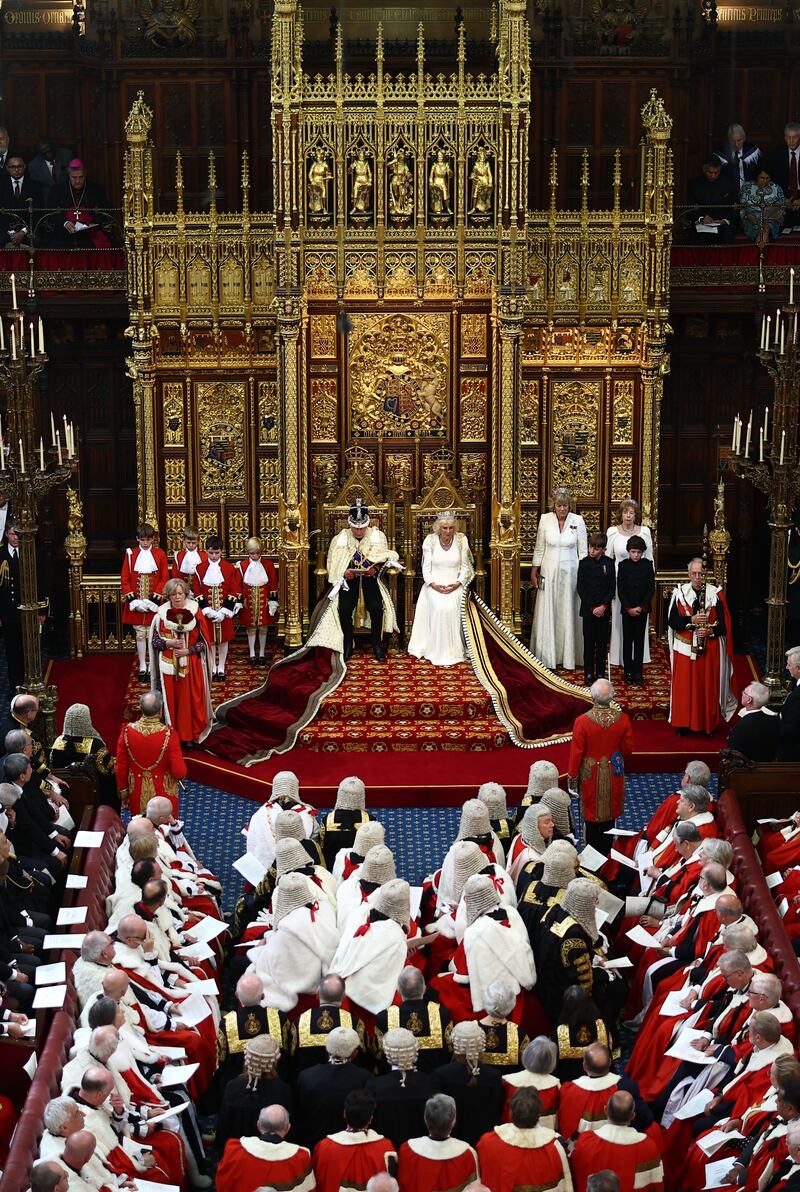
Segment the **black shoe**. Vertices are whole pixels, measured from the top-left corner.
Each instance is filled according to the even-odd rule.
[[[218,672],[217,677],[217,682],[224,683],[226,680],[226,676],[225,672]]]
[[[262,656],[257,659],[257,665],[260,667],[266,667],[267,663],[266,657],[262,655]]]
[[[220,672],[215,672],[212,676],[212,682],[217,683],[224,681],[224,677]]]
[[[680,727],[676,729],[676,735],[680,737],[686,737],[689,733],[689,729],[685,727]]]
[[[594,676],[590,673],[584,673],[584,684],[586,687],[590,687],[594,681]]]
[[[258,660],[256,656],[252,655],[249,658],[249,664],[252,666],[258,666]]]
[[[352,657],[355,651],[354,643],[350,642],[345,648],[344,653],[344,662],[347,663]]]
[[[383,646],[373,647],[373,655],[376,661],[384,664],[387,660],[387,656],[385,648]]]

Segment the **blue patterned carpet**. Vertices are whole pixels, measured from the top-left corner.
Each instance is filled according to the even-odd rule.
[[[202,784],[188,783],[188,794],[181,799],[181,813],[186,819],[188,836],[200,857],[219,877],[223,884],[225,910],[232,910],[244,883],[231,865],[245,850],[242,830],[257,808],[257,804],[235,795]],[[375,807],[371,809],[385,826],[388,844],[395,854],[399,874],[414,884],[420,884],[425,875],[437,868],[456,833],[460,814],[460,808],[430,808],[408,809]],[[647,820],[660,801],[677,788],[681,774],[636,774],[627,779],[626,810],[619,826],[637,829]],[[577,821],[577,807],[572,808]]]

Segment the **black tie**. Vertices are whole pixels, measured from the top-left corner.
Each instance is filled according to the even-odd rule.
[[[19,199],[20,195],[20,184],[17,179],[15,182],[15,198]]]

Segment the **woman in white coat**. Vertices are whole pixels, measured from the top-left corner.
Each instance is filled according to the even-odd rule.
[[[579,560],[587,555],[587,531],[584,518],[571,511],[572,495],[570,489],[560,488],[554,493],[553,512],[543,514],[539,523],[531,573],[531,582],[537,593],[531,639],[531,650],[550,670],[560,666],[571,670],[583,664],[583,646],[576,586]]]
[[[474,574],[472,555],[465,535],[456,531],[456,521],[453,513],[445,512],[438,515],[434,522],[433,532],[426,536],[422,549],[422,572],[424,583],[418,598],[408,651],[411,656],[428,659],[434,666],[449,666],[465,661],[467,656],[461,621],[462,597]]]
[[[651,531],[647,526],[638,524],[638,504],[633,498],[627,498],[621,502],[619,509],[619,523],[608,528],[606,555],[614,560],[617,573],[620,562],[628,558],[628,540],[635,535],[641,536],[646,545],[643,558],[653,561],[653,547]],[[611,634],[609,650],[609,661],[611,665],[623,666],[622,645],[622,616],[619,597],[615,594],[612,606],[611,621]],[[649,624],[645,631],[643,663],[651,662],[649,646]]]

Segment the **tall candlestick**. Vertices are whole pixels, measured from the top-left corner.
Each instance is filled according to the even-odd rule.
[[[44,354],[44,341],[43,322],[40,315],[38,322],[38,329],[39,351],[40,354]]]
[[[785,322],[781,323],[780,346],[780,353],[782,356],[785,352]]]
[[[774,341],[774,347],[777,347],[779,340],[779,333],[781,318],[781,312],[779,307],[776,312],[775,330]]]
[[[68,424],[66,414],[63,415],[64,435],[64,444],[68,459],[70,457],[69,444],[69,437]]]
[[[16,293],[15,276],[12,272],[10,276],[10,280],[12,295],[12,302],[13,310],[17,310],[17,297]]]
[[[780,457],[779,462],[781,466],[784,464],[785,444],[785,430],[782,430],[781,437]]]
[[[76,455],[75,439],[75,435],[74,424],[70,421],[70,432],[71,450],[72,456]]]
[[[790,270],[789,300],[789,306],[793,305],[794,281],[795,272],[793,266]]]
[[[44,449],[42,437],[40,435],[40,445],[39,449],[40,459],[40,463],[41,471],[44,472],[45,470]]]
[[[5,337],[4,332],[3,321],[0,317],[0,350],[5,351]]]
[[[764,426],[764,434],[765,440],[768,440],[769,411],[769,406],[765,407]]]
[[[58,462],[60,466],[63,461],[62,456],[62,452],[60,434],[60,430],[56,432],[56,442]]]
[[[738,413],[734,419],[733,427],[732,432],[732,437],[731,450],[733,454],[736,454],[736,445],[737,431]]]
[[[16,341],[15,328],[12,322],[10,329],[11,335],[11,352],[12,360],[16,360]]]
[[[759,431],[759,461],[763,463],[764,457],[764,431],[762,426]]]
[[[746,436],[744,457],[749,457],[749,453],[752,428],[752,410],[748,422]]]
[[[767,350],[769,349],[769,340],[771,320],[771,316],[768,315],[766,322],[767,324],[766,329],[764,349]]]
[[[797,342],[798,318],[798,314],[796,311],[794,315],[793,326],[793,335],[792,342],[796,344]]]
[[[741,443],[742,421],[741,417],[737,414],[735,428],[736,439],[735,444],[735,454],[739,454],[741,451]]]
[[[760,345],[760,350],[764,351],[765,347],[765,342],[767,323],[767,317],[765,314],[762,318],[761,330]]]
[[[32,360],[35,356],[35,349],[34,326],[33,321],[31,321],[30,326],[30,352]]]
[[[22,440],[21,438],[18,440],[19,444],[20,473],[25,473],[25,465]]]
[[[50,413],[52,446],[54,447],[56,442],[56,434],[54,416],[52,410]]]

